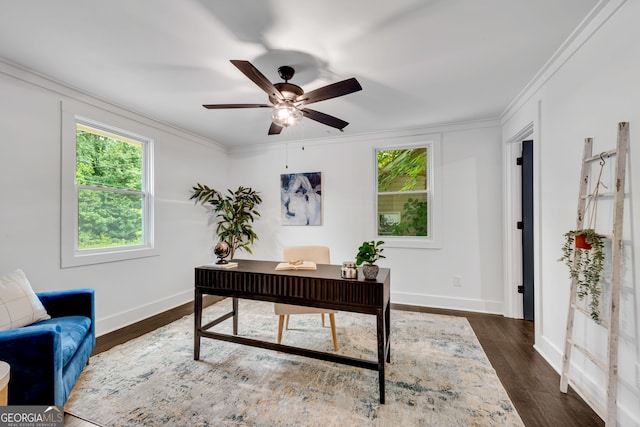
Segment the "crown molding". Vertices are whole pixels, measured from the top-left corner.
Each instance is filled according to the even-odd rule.
[[[570,59],[575,55],[586,42],[590,39],[627,0],[600,0],[589,13],[532,79],[508,106],[500,116],[500,122],[503,124],[527,102],[528,102],[535,93]]]
[[[84,91],[40,73],[0,57],[0,73],[9,77],[54,93],[58,95],[78,101],[109,112],[125,118],[187,140],[191,142],[209,147],[227,153],[228,149],[221,144],[154,118],[150,117]]]

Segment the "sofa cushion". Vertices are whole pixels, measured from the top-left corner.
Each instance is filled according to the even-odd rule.
[[[28,325],[38,321],[50,318],[43,305],[33,291],[32,288],[23,271],[19,269],[0,278],[0,331],[16,328]]]
[[[91,327],[91,319],[84,316],[65,316],[42,321],[37,323],[37,325],[51,324],[59,326],[61,330],[62,362],[63,367],[67,365],[78,349]]]

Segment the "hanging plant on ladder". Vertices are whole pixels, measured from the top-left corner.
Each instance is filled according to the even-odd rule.
[[[601,289],[600,282],[604,266],[604,247],[603,236],[596,232],[594,228],[596,223],[598,197],[600,187],[608,188],[601,181],[605,160],[601,154],[600,170],[594,190],[588,198],[588,202],[585,212],[589,210],[589,204],[593,203],[589,223],[589,227],[578,230],[572,230],[564,234],[565,239],[562,248],[562,257],[558,260],[565,263],[570,271],[570,278],[577,280],[577,296],[581,300],[587,297],[590,316],[596,323],[600,323],[600,303]]]

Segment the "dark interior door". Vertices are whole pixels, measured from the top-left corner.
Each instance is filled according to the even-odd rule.
[[[533,238],[534,234],[533,223],[533,140],[522,141],[522,166],[521,170],[522,176],[522,187],[521,191],[522,197],[522,241],[523,307],[524,319],[534,321],[534,251]]]

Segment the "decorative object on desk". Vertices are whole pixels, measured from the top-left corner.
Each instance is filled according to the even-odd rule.
[[[341,274],[341,278],[356,279],[357,277],[357,270],[356,263],[352,261],[346,261],[342,263]]]
[[[317,266],[315,262],[311,261],[296,260],[292,260],[288,262],[283,262],[278,264],[275,269],[276,271],[297,270],[307,270],[311,271],[317,269]]]
[[[224,259],[228,256],[229,256],[230,252],[230,247],[227,242],[221,241],[215,245],[214,249],[214,253],[218,259],[217,264],[227,264],[230,262]]]
[[[229,269],[234,268],[238,266],[238,262],[227,262],[223,264],[220,264],[216,262],[214,262],[209,264],[205,264],[206,267],[212,267],[218,269]]]
[[[92,357],[65,407],[65,411],[100,425],[221,425],[276,426],[280,425],[329,426],[523,426],[522,422],[466,318],[395,310],[391,309],[393,334],[392,361],[386,368],[387,404],[378,403],[376,372],[223,341],[203,340],[200,361],[193,361],[193,314]],[[339,353],[348,356],[375,359],[375,316],[341,312],[338,330],[342,343]],[[272,304],[240,299],[239,336],[275,341]],[[323,328],[318,328],[315,316],[301,316],[287,335],[296,346],[324,351],[332,349],[331,339]],[[204,309],[205,322],[230,311],[232,300],[228,298]],[[214,331],[230,333],[230,320],[214,327]]]
[[[300,225],[307,226],[322,225],[322,204],[321,181],[321,172],[314,172],[312,173],[282,174],[280,177],[281,211],[282,225]]]
[[[359,248],[356,257],[356,265],[359,266],[363,264],[362,269],[364,278],[368,280],[376,280],[379,268],[375,263],[379,259],[386,258],[382,253],[384,249],[380,246],[385,243],[382,241],[372,241],[364,241]]]
[[[190,199],[195,199],[196,203],[212,205],[211,219],[217,221],[216,232],[220,241],[227,242],[230,247],[230,256],[233,260],[236,251],[242,249],[252,254],[251,246],[258,237],[251,226],[255,218],[261,216],[256,207],[262,202],[261,195],[250,187],[246,188],[241,186],[234,192],[227,190],[229,194],[223,196],[220,192],[199,183],[193,189],[193,193]]]

